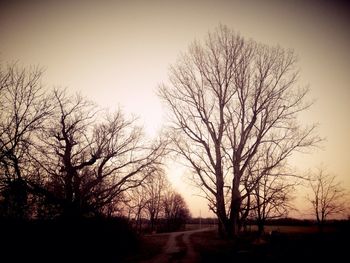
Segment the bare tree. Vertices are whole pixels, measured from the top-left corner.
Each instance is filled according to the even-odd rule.
[[[186,220],[190,218],[190,213],[186,203],[182,196],[178,193],[172,190],[169,190],[165,195],[163,200],[164,218],[166,220],[167,228],[168,231],[173,231],[179,229],[186,221]]]
[[[291,205],[293,189],[299,183],[298,179],[301,177],[298,176],[288,167],[286,159],[282,156],[283,152],[275,151],[275,145],[271,143],[262,146],[257,154],[252,159],[247,168],[247,172],[242,178],[242,182],[244,186],[241,190],[241,194],[243,202],[241,208],[241,213],[240,224],[244,224],[245,220],[249,216],[253,218],[257,221],[259,234],[263,233],[266,220],[286,216],[290,210],[295,208]]]
[[[197,184],[203,189],[227,235],[238,234],[239,218],[243,199],[240,190],[244,185],[244,177],[248,176],[247,168],[262,147],[268,148],[277,156],[275,165],[289,157],[293,152],[315,145],[320,139],[314,135],[315,126],[302,128],[297,122],[297,114],[311,105],[303,102],[308,92],[307,88],[295,89],[298,77],[296,66],[296,57],[292,51],[287,51],[279,47],[270,47],[245,39],[224,26],[220,26],[214,33],[210,33],[204,43],[195,42],[190,47],[188,52],[181,56],[177,64],[171,67],[169,77],[169,85],[160,85],[159,94],[171,111],[171,126],[173,145],[173,150],[188,162],[196,176]]]
[[[287,216],[289,211],[293,208],[291,202],[293,199],[291,194],[294,188],[294,183],[289,183],[282,179],[278,175],[265,175],[258,183],[254,189],[252,193],[252,205],[250,209],[252,217],[257,220],[258,229],[258,233],[261,234],[264,232],[264,227],[267,219],[272,219],[279,218],[285,216]]]
[[[308,198],[311,203],[313,208],[313,212],[316,217],[317,222],[321,230],[325,222],[328,217],[338,215],[346,211],[347,201],[346,197],[347,197],[345,189],[341,187],[340,183],[336,181],[336,176],[327,173],[324,168],[319,168],[317,172],[311,176],[310,181],[310,187],[312,191],[312,195]]]
[[[150,231],[154,232],[159,225],[157,224],[165,221],[166,225],[165,227],[167,231],[174,230],[182,225],[189,215],[189,211],[185,202],[181,195],[175,192],[172,188],[164,173],[164,171],[159,165],[157,170],[156,170],[146,178],[141,185],[128,191],[125,204],[128,210],[128,218],[133,220],[135,222],[135,226],[138,231],[141,231],[142,219],[147,219],[150,226]]]
[[[144,188],[143,184],[139,186],[131,189],[130,190],[126,192],[128,196],[124,203],[126,206],[128,210],[128,220],[133,219],[133,220],[135,224],[135,229],[139,232],[143,231],[142,230],[142,221],[143,217],[145,214],[145,209],[148,199],[148,195],[147,197],[145,186]]]
[[[7,212],[17,217],[22,217],[25,210],[24,205],[26,204],[28,196],[26,184],[26,180],[30,174],[28,171],[28,158],[34,142],[34,135],[40,128],[49,115],[52,109],[50,100],[45,94],[44,89],[40,83],[43,71],[39,68],[20,68],[15,64],[11,64],[4,68],[0,66],[0,186],[9,206],[13,205],[19,207],[8,207]]]
[[[37,147],[38,154],[34,156],[38,174],[38,182],[31,181],[31,188],[61,206],[63,214],[69,217],[89,213],[103,211],[105,206],[119,199],[121,194],[131,188],[139,186],[147,176],[153,173],[155,165],[159,164],[164,151],[164,145],[159,142],[150,145],[143,141],[141,129],[136,126],[134,119],[126,120],[120,111],[113,114],[104,114],[101,121],[97,121],[97,116],[101,116],[95,105],[78,95],[74,97],[67,96],[65,91],[55,90],[54,97],[56,104],[56,111],[49,124],[43,130],[40,139],[41,143]]]
[[[150,221],[150,230],[153,231],[155,230],[159,217],[163,208],[163,201],[167,192],[170,188],[170,183],[168,182],[163,169],[159,169],[154,172],[154,174],[148,177],[145,181],[144,188],[145,186],[145,193],[147,197],[147,201],[145,205],[145,209],[147,214]]]

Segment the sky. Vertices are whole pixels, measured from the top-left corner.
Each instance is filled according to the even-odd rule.
[[[320,148],[307,154],[296,154],[290,162],[301,174],[322,164],[331,172],[336,175],[344,187],[350,190],[350,156],[347,152],[350,148],[350,53],[349,6],[338,1],[279,1],[275,0],[255,1],[183,1],[152,1],[103,1],[6,1],[0,0],[0,63],[17,62],[21,65],[39,65],[45,69],[43,84],[47,87],[65,87],[72,92],[80,92],[101,106],[113,110],[120,108],[126,113],[138,116],[149,136],[154,136],[164,123],[166,114],[156,93],[158,84],[166,81],[169,67],[194,39],[200,40],[205,38],[208,31],[213,31],[220,23],[226,25],[247,38],[270,45],[279,45],[285,48],[293,49],[298,56],[301,73],[299,85],[309,85],[311,91],[308,99],[316,101],[312,108],[300,116],[300,121],[305,124],[319,123],[319,135],[325,139]],[[191,186],[187,177],[189,172],[179,164],[175,164],[169,161],[167,170],[168,176],[177,190],[184,196],[190,207],[193,216],[211,216],[204,199],[198,197],[199,191]],[[297,193],[299,205],[305,201],[305,193],[301,190]],[[300,209],[299,216],[306,216],[306,207]]]

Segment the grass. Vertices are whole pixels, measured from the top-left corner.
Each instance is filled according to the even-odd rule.
[[[269,225],[265,226],[265,233],[269,233],[272,231],[276,231],[284,233],[317,233],[319,230],[318,226],[314,225],[308,226],[288,226],[283,225],[279,226],[272,226]],[[334,226],[325,226],[324,228],[324,232],[332,232],[336,231],[336,227]],[[248,226],[248,231],[257,231],[258,227],[254,225],[252,226]]]
[[[216,229],[208,231],[195,233],[190,237],[190,241],[193,245],[195,251],[199,254],[200,258],[200,262],[230,262],[235,259],[234,255],[233,250],[235,243],[233,240],[229,240],[221,239],[218,235]]]
[[[349,233],[350,235],[349,227],[336,228],[330,229],[322,233],[318,233],[313,227],[287,227],[281,226],[272,228],[280,230],[273,235],[266,235],[259,239],[254,232],[243,234],[237,239],[233,240],[228,240],[220,239],[215,231],[200,232],[192,235],[191,240],[195,250],[200,256],[200,262],[245,262],[294,262],[307,260],[312,262],[316,261],[323,262],[331,262],[348,257]]]
[[[184,244],[183,238],[184,234],[181,234],[175,237],[177,238],[175,239],[177,247],[179,248],[179,251],[173,255],[173,260],[179,260],[185,256],[187,252],[187,248],[185,242]]]
[[[207,228],[216,228],[216,225],[210,224],[186,224],[184,229],[180,231],[188,231],[200,229]]]
[[[161,253],[164,247],[168,240],[169,236],[168,234],[162,234],[160,235],[150,235],[142,236],[140,239],[139,250],[134,254],[127,257],[122,261],[125,262],[136,262],[145,261],[149,260],[153,258],[157,255]]]

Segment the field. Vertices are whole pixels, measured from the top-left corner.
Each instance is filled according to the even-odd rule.
[[[215,231],[209,231],[192,234],[191,241],[195,250],[200,256],[197,262],[230,262],[234,261],[249,262],[289,262],[306,261],[333,262],[342,259],[348,258],[349,240],[349,226],[328,227],[320,234],[316,226],[268,226],[266,229],[266,234],[258,239],[252,227],[252,231],[241,235],[237,240],[226,240],[220,239]]]

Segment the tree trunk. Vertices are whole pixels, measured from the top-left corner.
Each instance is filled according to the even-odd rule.
[[[264,222],[262,220],[258,220],[257,222],[258,230],[258,235],[261,236],[264,232]]]
[[[218,216],[217,214],[218,218],[218,233],[221,238],[231,238],[232,236],[232,232],[231,223],[229,219],[225,217],[226,218],[220,218],[219,214]]]
[[[232,210],[231,216],[232,228],[232,235],[234,236],[238,236],[239,232],[239,211],[241,203],[241,201],[240,197],[233,199]]]
[[[4,189],[2,193],[4,199],[3,204],[5,208],[4,214],[11,218],[22,219],[27,218],[27,214],[28,210],[27,208],[28,194],[27,186],[24,180],[20,178],[16,178],[7,185]]]
[[[155,221],[155,217],[153,213],[151,213],[150,220],[151,229],[150,229],[152,233],[154,231]]]
[[[222,237],[230,237],[232,236],[231,225],[227,217],[224,196],[223,187],[221,187],[217,187],[216,201],[217,203],[217,214],[219,222],[219,235]],[[222,186],[223,186],[223,180],[218,179],[218,185],[222,184]]]
[[[241,196],[239,189],[239,185],[238,180],[234,180],[233,184],[232,195],[231,203],[230,218],[232,226],[232,234],[233,236],[237,236],[239,232],[239,231],[240,223],[239,225],[240,219],[240,211],[242,199]]]

